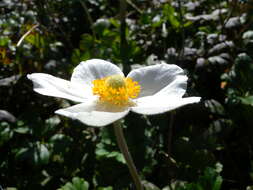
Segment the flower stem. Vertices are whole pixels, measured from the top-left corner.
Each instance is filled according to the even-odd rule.
[[[128,43],[126,37],[126,19],[125,21],[126,16],[127,4],[126,0],[120,0],[120,54],[123,65],[123,73],[126,74],[131,70],[129,63],[128,55],[127,55],[126,51],[129,47],[128,48]]]
[[[142,186],[140,178],[137,172],[137,170],[135,166],[132,158],[128,149],[128,147],[126,141],[124,137],[122,126],[121,127],[120,121],[116,121],[114,124],[114,130],[116,137],[118,145],[125,159],[131,175],[133,179],[137,190],[143,190],[143,186]]]

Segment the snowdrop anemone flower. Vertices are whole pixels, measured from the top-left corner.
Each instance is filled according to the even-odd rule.
[[[98,59],[92,59],[80,63],[74,70],[70,81],[58,78],[48,74],[40,73],[34,73],[27,76],[33,83],[35,91],[43,95],[58,97],[68,99],[79,103],[79,104],[66,108],[58,110],[55,113],[75,119],[79,120],[87,125],[100,127],[110,124],[124,117],[131,111],[141,114],[150,115],[163,113],[178,108],[187,104],[196,103],[200,101],[200,97],[193,97],[181,98],[185,93],[187,85],[187,77],[179,66],[164,63],[148,66],[133,70],[125,77],[120,68],[110,62]]]

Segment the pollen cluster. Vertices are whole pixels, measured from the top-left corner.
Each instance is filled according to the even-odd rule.
[[[97,79],[93,81],[93,88],[92,90],[94,95],[98,95],[101,102],[107,103],[119,106],[126,106],[132,103],[131,99],[137,98],[139,94],[141,88],[138,82],[134,81],[130,78],[126,78],[120,75],[113,75],[101,79]]]

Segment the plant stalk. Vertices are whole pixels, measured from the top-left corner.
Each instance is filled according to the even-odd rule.
[[[128,148],[126,141],[124,137],[122,126],[121,127],[120,121],[116,121],[114,124],[114,130],[116,137],[118,145],[125,159],[129,170],[135,184],[137,190],[143,190],[143,185],[142,187],[141,181],[136,168],[134,164],[133,160],[129,151]]]
[[[128,48],[128,44],[126,36],[126,27],[127,27],[125,18],[126,18],[127,3],[126,0],[120,0],[120,15],[119,13],[120,19],[120,54],[123,65],[123,72],[126,76],[130,71],[131,70],[128,59],[129,57],[127,52],[129,47]]]

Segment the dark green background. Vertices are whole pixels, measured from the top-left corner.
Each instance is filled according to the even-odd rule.
[[[189,105],[168,113],[150,117],[130,113],[124,120],[123,127],[129,147],[142,179],[146,181],[147,189],[180,190],[250,190],[253,180],[253,64],[252,60],[253,46],[253,27],[252,23],[253,3],[249,0],[201,0],[197,1],[177,0],[127,0],[125,13],[120,1],[112,0],[60,0],[56,1],[44,0],[1,0],[0,5],[0,123],[0,185],[4,188],[11,187],[21,190],[59,189],[68,190],[88,189],[107,190],[121,190],[134,189],[131,178],[116,143],[112,127],[93,128],[67,118],[54,115],[55,110],[73,104],[65,100],[40,95],[33,92],[31,82],[26,78],[26,74],[36,72],[48,73],[69,80],[74,67],[81,61],[96,58],[101,58],[122,66],[125,73],[139,65],[148,65],[163,60],[170,64],[176,64],[183,68],[189,78],[186,96],[201,96],[202,100],[200,104]],[[37,23],[38,25],[17,48],[17,43],[28,30]],[[15,118],[7,114],[3,110],[9,111]]]

